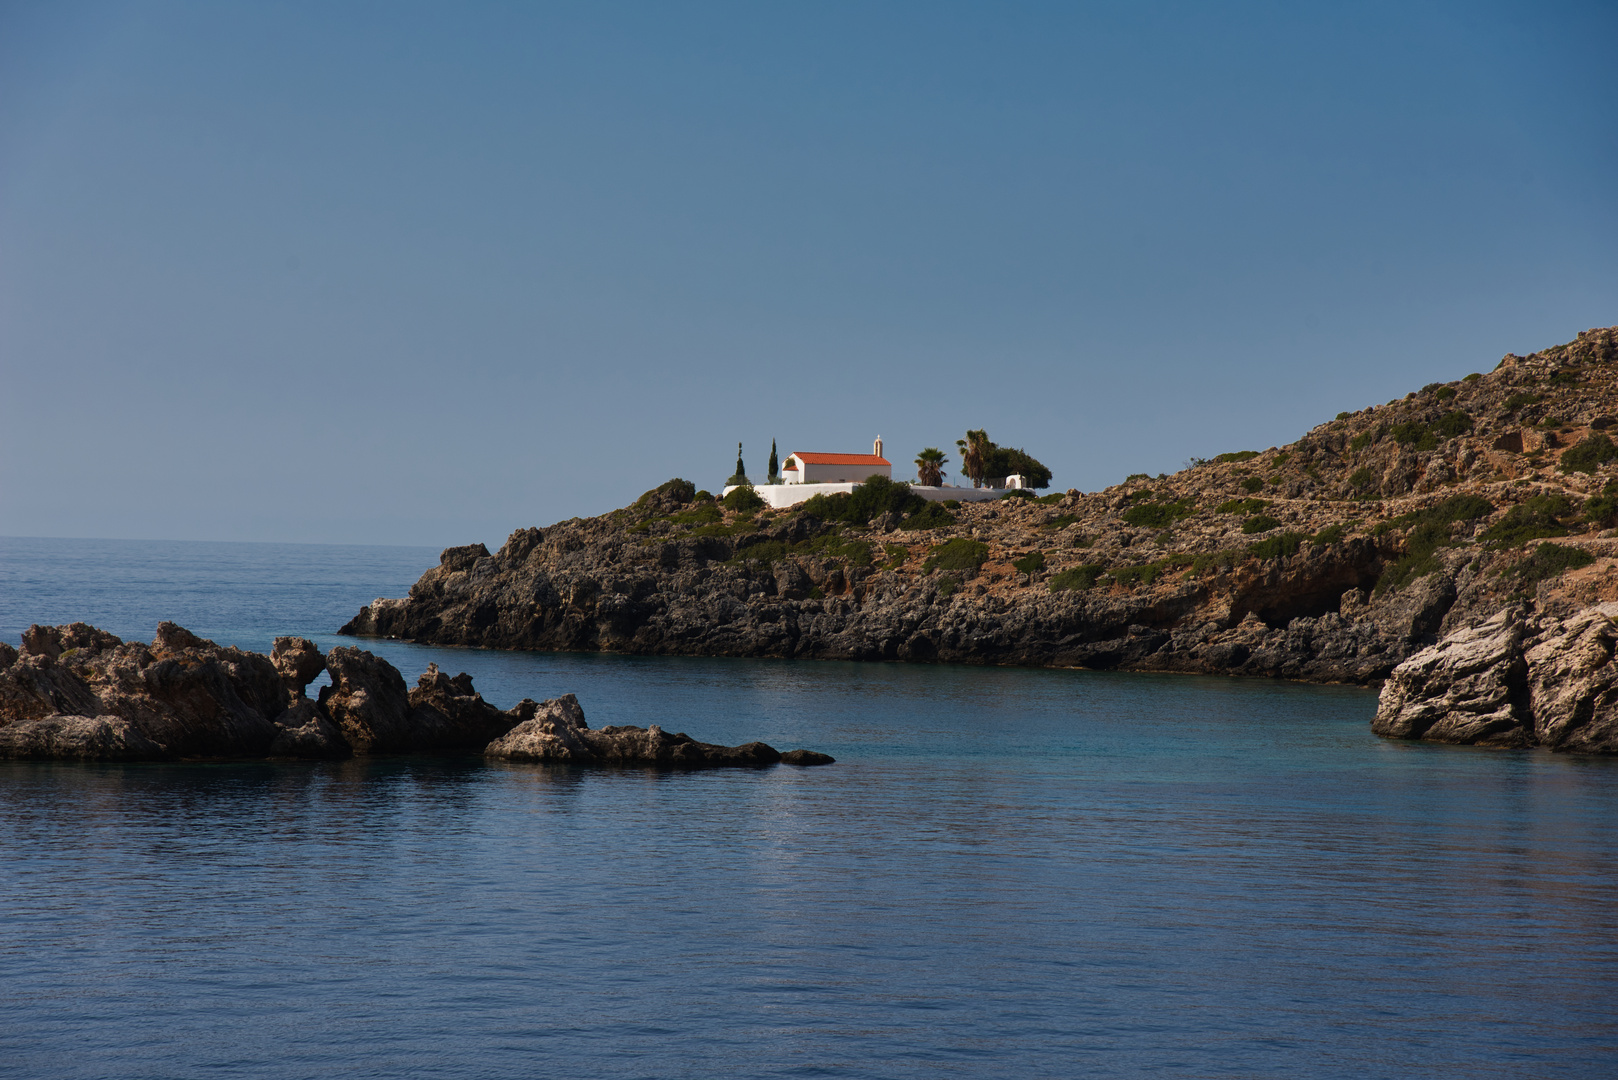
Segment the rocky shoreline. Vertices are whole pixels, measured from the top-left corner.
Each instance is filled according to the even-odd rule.
[[[1489,372],[1422,388],[1386,405],[1342,414],[1284,447],[1226,453],[1171,475],[1137,476],[1104,491],[960,504],[944,515],[893,506],[863,517],[842,504],[775,512],[719,502],[676,479],[609,515],[517,530],[495,554],[479,543],[447,549],[403,599],[377,599],[341,629],[344,634],[493,648],[1048,666],[1191,672],[1375,685],[1430,647],[1518,605],[1554,619],[1618,598],[1618,451],[1608,434],[1618,425],[1618,329],[1608,327],[1527,357],[1507,356]]]
[[[278,637],[269,656],[215,644],[165,621],[149,643],[127,642],[85,623],[27,629],[21,650],[0,643],[0,759],[123,761],[238,759],[333,759],[386,754],[482,754],[491,760],[674,769],[830,764],[831,757],[802,749],[782,754],[762,742],[727,748],[649,726],[590,729],[573,694],[540,703],[526,699],[507,711],[485,702],[466,673],[450,677],[431,664],[412,689],[388,662],[356,647],[336,647],[324,655],[306,638]],[[306,688],[325,670],[332,681],[311,701]]]

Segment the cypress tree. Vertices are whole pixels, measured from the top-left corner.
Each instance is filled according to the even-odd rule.
[[[775,440],[772,437],[772,442],[768,465],[768,478],[773,481],[777,478],[779,471],[779,465]]]

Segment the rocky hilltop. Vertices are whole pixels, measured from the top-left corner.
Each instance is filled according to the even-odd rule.
[[[1517,607],[1542,620],[1563,619],[1618,596],[1618,457],[1618,328],[1607,328],[1452,382],[1430,384],[1388,404],[1339,415],[1284,447],[1227,452],[1171,475],[1136,476],[1108,489],[939,507],[919,505],[899,487],[861,500],[824,499],[781,513],[715,499],[673,480],[612,514],[516,531],[493,555],[480,544],[448,549],[403,599],[378,599],[342,628],[342,633],[502,648],[1123,668],[1374,683],[1442,639]],[[1522,739],[1538,741],[1531,720]]]
[[[482,752],[490,758],[567,764],[689,768],[831,763],[831,757],[802,749],[782,754],[761,742],[726,748],[651,727],[614,726],[592,731],[573,695],[540,703],[525,699],[511,710],[499,710],[482,699],[466,673],[450,678],[431,663],[412,690],[389,662],[357,648],[339,646],[323,656],[307,638],[278,637],[269,656],[215,644],[169,622],[160,624],[151,643],[127,642],[87,624],[28,628],[20,651],[0,642],[0,759],[132,761],[237,758],[335,759],[376,754]],[[324,670],[332,681],[311,701],[306,688]]]

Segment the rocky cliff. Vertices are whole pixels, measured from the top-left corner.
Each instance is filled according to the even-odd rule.
[[[346,758],[358,754],[483,752],[493,758],[583,765],[600,764],[674,768],[831,763],[830,757],[799,749],[783,756],[761,742],[734,748],[696,742],[685,735],[629,726],[590,730],[574,696],[539,703],[526,699],[509,711],[487,704],[464,672],[452,679],[431,664],[412,690],[388,662],[356,647],[338,647],[322,656],[312,641],[290,637],[277,638],[270,656],[217,645],[168,622],[160,624],[151,644],[128,642],[86,624],[28,628],[21,651],[0,643],[0,759],[129,761],[238,758]],[[306,697],[307,686],[324,670],[332,677],[314,701]]]
[[[1558,618],[1618,595],[1618,451],[1609,434],[1618,422],[1618,327],[1525,357],[1508,355],[1488,372],[1427,386],[1385,405],[1338,415],[1287,446],[1225,453],[1170,476],[1136,476],[1112,488],[915,511],[900,506],[869,516],[831,502],[779,513],[725,506],[674,480],[612,514],[516,531],[493,555],[480,544],[448,549],[403,599],[378,599],[341,630],[346,634],[504,648],[1064,666],[1236,674],[1369,684],[1458,629],[1476,626],[1515,604]]]

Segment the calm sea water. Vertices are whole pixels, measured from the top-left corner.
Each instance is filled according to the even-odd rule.
[[[413,679],[429,660],[469,673],[496,704],[576,691],[592,723],[658,722],[704,739],[810,746],[838,756],[835,767],[678,775],[491,765],[473,757],[314,764],[139,765],[0,764],[0,1077],[1069,1077],[1609,1077],[1618,1074],[1618,762],[1586,757],[1387,744],[1367,732],[1375,695],[1359,689],[1099,673],[495,653],[372,643]],[[437,553],[395,548],[0,540],[0,634],[14,643],[27,623],[84,619],[137,638],[167,617],[217,640],[263,649],[277,632],[320,640],[375,595],[400,595]]]

